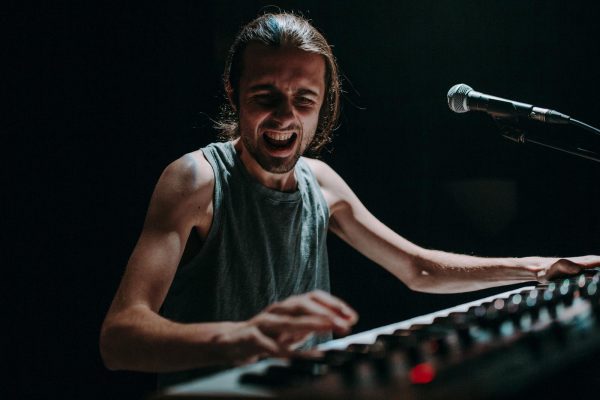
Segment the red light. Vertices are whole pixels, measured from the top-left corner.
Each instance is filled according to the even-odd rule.
[[[421,363],[414,366],[410,371],[409,375],[410,381],[414,384],[425,384],[430,382],[434,379],[435,375],[435,371],[431,364],[425,363]]]

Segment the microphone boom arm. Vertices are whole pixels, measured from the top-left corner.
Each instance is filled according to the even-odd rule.
[[[559,151],[593,161],[600,162],[600,157],[595,152],[580,148],[573,150],[543,141],[537,138],[533,139],[528,137],[526,132],[508,123],[510,119],[495,117],[495,121],[498,123],[502,136],[511,141],[520,144],[532,143],[543,147]]]

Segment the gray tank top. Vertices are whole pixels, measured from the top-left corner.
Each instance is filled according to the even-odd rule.
[[[213,198],[214,210],[212,226],[198,253],[188,261],[180,264],[160,313],[169,319],[181,322],[241,321],[251,318],[270,304],[293,295],[317,289],[330,291],[329,273],[326,243],[329,215],[328,207],[314,175],[301,156],[294,170],[298,186],[295,192],[280,192],[263,186],[248,174],[231,142],[211,144],[201,150],[214,171],[215,181]],[[159,379],[160,386],[192,376],[178,373],[179,379]],[[305,347],[314,345],[329,337],[314,337]]]

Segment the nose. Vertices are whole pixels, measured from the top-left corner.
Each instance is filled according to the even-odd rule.
[[[274,119],[278,121],[282,126],[286,126],[287,124],[295,119],[294,110],[290,100],[286,99],[282,99],[277,105],[277,107],[274,111],[273,115]]]

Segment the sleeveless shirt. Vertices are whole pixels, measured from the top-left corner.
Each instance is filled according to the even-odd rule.
[[[265,187],[248,173],[231,142],[209,144],[201,150],[214,171],[213,218],[211,228],[198,253],[187,262],[180,264],[161,310],[161,315],[177,322],[243,321],[251,318],[270,304],[294,295],[317,289],[330,291],[326,238],[329,216],[329,210],[318,183],[307,163],[301,156],[294,169],[298,189],[293,192],[282,192]],[[159,374],[159,386],[194,377],[189,373]],[[315,337],[302,347],[310,347],[330,337]]]

